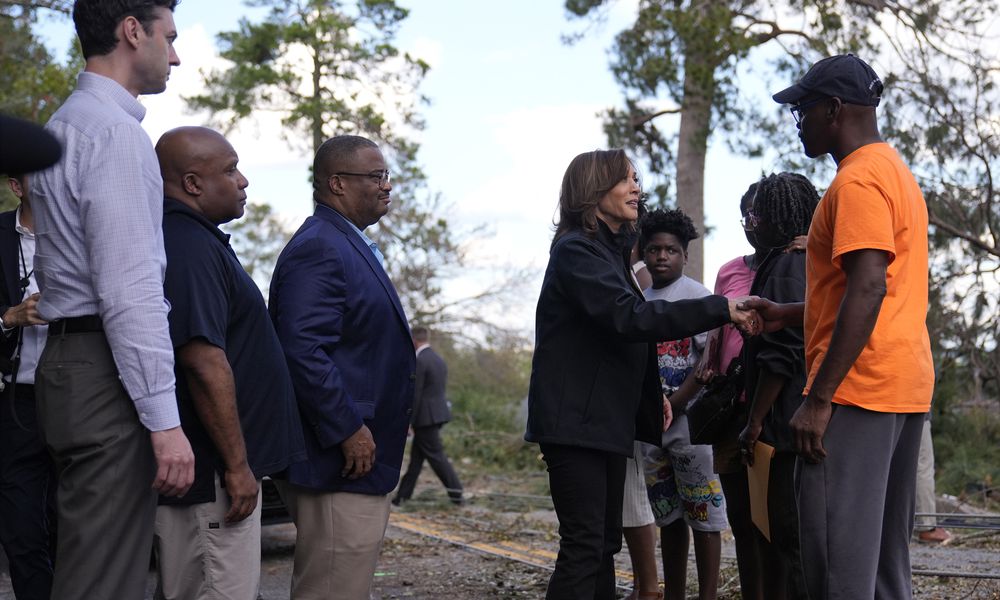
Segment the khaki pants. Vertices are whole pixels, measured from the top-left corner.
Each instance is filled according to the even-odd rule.
[[[224,517],[230,506],[230,500],[216,475],[216,502],[182,506],[161,506],[157,508],[153,543],[157,553],[159,578],[155,596],[156,600],[257,600],[260,580],[261,546],[261,497],[259,491],[257,505],[253,513],[244,520],[234,523],[226,523]]]
[[[931,420],[925,420],[923,426],[917,468],[915,513],[936,513],[935,483],[934,478],[935,473],[933,444],[931,434]],[[915,529],[919,531],[928,531],[934,529],[937,525],[937,517],[916,517],[915,524]]]
[[[380,550],[388,521],[390,506],[389,496],[378,496],[341,492],[317,492],[279,481],[279,489],[288,506],[297,528],[297,534],[291,592],[291,600],[368,600]]]

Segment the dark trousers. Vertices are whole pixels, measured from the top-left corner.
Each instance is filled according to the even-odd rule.
[[[460,502],[462,497],[462,486],[456,473],[445,453],[440,434],[441,424],[422,427],[415,427],[410,452],[410,458],[407,470],[402,479],[396,496],[397,500],[404,501],[411,498],[418,478],[425,460],[430,464],[432,469],[444,486],[453,502]]]
[[[758,530],[763,576],[764,598],[779,600],[808,600],[801,560],[798,514],[795,499],[794,476],[797,457],[793,452],[778,451],[773,457],[770,466],[767,500],[771,538],[769,542]]]
[[[731,530],[734,536],[741,590],[742,600],[762,600],[761,561],[759,542],[759,534],[751,518],[748,478],[746,468],[741,466],[736,472],[719,475],[726,501],[726,508]]]
[[[799,459],[796,464],[796,495],[800,524],[802,562],[810,600],[908,600],[912,598],[909,541],[913,526],[916,468],[924,414],[879,413],[847,405],[835,405],[823,441],[828,456],[815,466]]]
[[[12,587],[17,600],[46,600],[50,597],[53,575],[52,558],[53,554],[54,508],[55,478],[53,464],[39,434],[33,388],[29,385],[16,385],[15,390],[16,396],[12,398],[9,389],[0,395],[0,541],[8,559]]]
[[[57,498],[59,530],[52,597],[60,600],[111,599],[132,600],[143,599],[151,551],[156,495],[151,486],[156,469],[148,430],[140,424],[135,407],[121,383],[104,333],[84,333],[49,336],[35,377],[41,432],[55,460],[59,479]]]
[[[540,444],[549,475],[550,490],[559,524],[560,545],[554,571],[551,577],[546,595],[546,600],[613,600],[616,596],[614,557],[620,551],[622,542],[622,515],[626,460],[624,455],[573,446]]]

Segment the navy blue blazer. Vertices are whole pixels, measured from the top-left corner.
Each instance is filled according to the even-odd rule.
[[[394,288],[381,265],[343,216],[327,206],[317,205],[313,217],[308,217],[280,254],[270,286],[269,311],[286,357],[302,419],[308,460],[290,465],[287,479],[294,484],[315,490],[384,495],[392,491],[398,482],[414,392],[415,358],[407,319]],[[355,481],[340,476],[344,461],[340,444],[365,423],[372,432],[376,446],[375,466],[369,474]]]

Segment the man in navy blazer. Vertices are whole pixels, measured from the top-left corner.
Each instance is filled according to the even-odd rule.
[[[398,482],[414,391],[415,359],[407,320],[394,288],[383,267],[381,251],[363,232],[389,211],[391,186],[385,160],[376,143],[358,136],[337,136],[321,144],[313,164],[315,214],[306,220],[280,254],[271,283],[269,309],[288,363],[303,421],[308,460],[291,466],[283,492],[298,530],[292,582],[292,599],[367,599],[389,513],[389,495]]]

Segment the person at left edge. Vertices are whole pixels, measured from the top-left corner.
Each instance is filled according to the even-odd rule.
[[[47,600],[52,587],[55,523],[54,504],[55,482],[54,466],[40,435],[37,422],[34,387],[36,365],[45,343],[47,326],[37,313],[38,289],[33,267],[34,244],[34,222],[27,174],[11,173],[7,183],[21,202],[16,210],[0,214],[0,368],[4,376],[0,396],[0,541],[7,556],[12,587],[17,600]]]
[[[295,600],[367,600],[390,511],[389,494],[398,483],[415,386],[415,356],[406,315],[383,265],[384,255],[363,231],[380,220],[389,210],[392,187],[386,161],[377,144],[361,136],[343,135],[326,140],[317,151],[313,166],[315,213],[305,221],[280,254],[271,283],[269,309],[289,366],[302,417],[309,460],[289,466],[288,484],[280,487],[297,527],[291,598]]]
[[[203,127],[182,127],[166,132],[155,146],[164,183],[164,239],[167,261],[164,289],[172,308],[168,316],[175,353],[178,404],[182,425],[196,455],[195,482],[183,498],[160,497],[154,531],[159,577],[155,598],[171,600],[257,600],[260,575],[260,478],[281,473],[293,462],[305,458],[304,442],[290,377],[261,292],[241,264],[219,225],[243,216],[248,182],[237,167],[238,155],[221,134]]]

